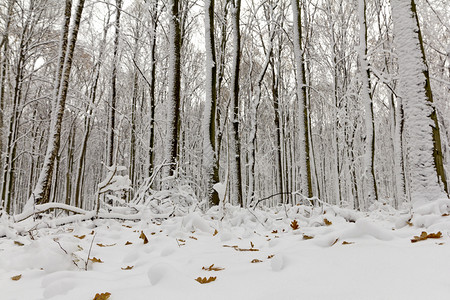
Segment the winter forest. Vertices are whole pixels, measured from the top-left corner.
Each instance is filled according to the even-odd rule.
[[[443,0],[0,0],[0,299],[127,299],[146,299],[145,292],[157,299],[208,299],[215,293],[222,299],[444,299],[449,290],[450,260],[447,256],[450,229],[450,2]],[[424,279],[429,291],[413,291]],[[373,290],[373,283],[388,285],[387,290]],[[417,263],[433,255],[437,262]],[[306,267],[308,275],[297,274]]]

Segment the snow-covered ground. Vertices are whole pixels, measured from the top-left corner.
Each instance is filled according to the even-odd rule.
[[[8,223],[4,217],[0,224],[0,274],[0,300],[23,299],[93,299],[97,293],[110,293],[110,299],[358,299],[450,299],[450,247],[449,243],[450,221],[450,203],[446,200],[421,209],[411,218],[411,213],[395,211],[386,205],[379,205],[369,213],[360,213],[332,207],[311,209],[303,206],[266,210],[251,210],[228,207],[225,212],[213,211],[203,214],[196,212],[162,221],[132,221],[101,220],[87,221],[51,228],[34,229],[31,218],[19,226]],[[442,233],[442,237],[411,243],[412,238],[422,233]],[[203,284],[196,281],[198,277],[216,277],[215,281]],[[294,230],[293,220],[297,221],[299,228]],[[86,272],[85,261],[90,257]],[[215,267],[224,269],[214,271]]]

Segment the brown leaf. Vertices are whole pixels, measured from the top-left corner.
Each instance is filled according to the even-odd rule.
[[[84,239],[85,237],[85,235],[77,236],[79,235],[75,235],[73,236],[79,239]]]
[[[324,218],[324,224],[327,226],[333,225],[331,224],[333,223],[326,218]]]
[[[299,228],[299,226],[297,221],[295,220],[293,220],[290,225],[290,227],[294,230],[300,229]]]
[[[14,241],[14,244],[20,246],[24,246],[24,244],[18,241]]]
[[[22,275],[20,274],[12,277],[10,278],[14,281],[17,281],[21,279]]]
[[[211,271],[220,271],[225,269],[221,267],[214,267],[214,264],[210,265],[212,266],[206,267],[202,267],[202,270]]]
[[[411,241],[413,243],[425,240],[429,238],[437,239],[442,237],[442,233],[440,231],[436,233],[432,233],[428,234],[424,231],[423,230],[420,236],[414,236],[413,240],[412,238]]]
[[[307,240],[315,238],[313,237],[315,236],[311,236],[304,234],[303,234],[303,240]]]
[[[90,260],[94,263],[103,263],[103,261],[102,260],[95,257],[88,259]]]
[[[121,225],[124,227],[128,228],[132,228],[132,226],[126,225]]]
[[[93,299],[94,300],[106,300],[110,298],[111,293],[108,292],[99,294],[97,293]]]
[[[215,236],[219,233],[218,232],[216,228],[213,234],[213,236]]]
[[[116,243],[112,244],[104,244],[98,243],[96,244],[100,247],[110,247],[116,245]]]
[[[124,268],[123,267],[120,269],[125,270],[129,270],[133,269],[134,266],[128,266]]]
[[[251,248],[254,248],[254,243],[253,245],[252,241],[250,241]]]
[[[90,235],[94,235],[95,233],[95,231],[93,229],[90,234]]]
[[[189,236],[189,238],[196,240],[199,240],[197,238],[193,236]]]
[[[258,259],[254,259],[250,262],[253,263],[259,263],[263,261]]]
[[[156,235],[156,232],[151,232],[151,235]]]
[[[270,233],[275,234],[279,233],[278,232],[277,230],[274,230]]]
[[[449,214],[447,213],[442,214],[443,217],[449,216]]]
[[[274,257],[274,254],[270,255],[268,255],[267,259],[270,259]]]
[[[182,239],[178,239],[179,242],[185,243],[186,241]]]
[[[147,244],[148,242],[148,240],[146,236],[143,231],[141,231],[141,235],[139,237],[141,240],[142,238],[144,242],[142,243]]]
[[[208,280],[205,276],[204,278],[199,277],[195,279],[195,280],[201,284],[204,284],[209,283],[216,280],[216,277],[209,277]]]
[[[128,241],[124,244],[127,245],[129,245],[134,244],[132,242]]]
[[[354,244],[354,242],[350,242],[344,241],[343,240],[342,245],[347,245]]]

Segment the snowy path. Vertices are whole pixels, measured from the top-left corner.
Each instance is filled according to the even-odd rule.
[[[0,288],[2,300],[23,299],[93,299],[96,293],[111,292],[111,299],[342,299],[450,299],[450,247],[448,234],[444,230],[442,238],[411,243],[410,239],[415,235],[419,235],[423,229],[407,226],[394,230],[391,223],[370,218],[362,218],[355,223],[346,222],[341,219],[328,217],[334,223],[329,226],[304,227],[301,221],[299,230],[292,230],[288,221],[272,221],[270,230],[259,223],[247,221],[237,224],[204,219],[195,213],[186,217],[168,220],[159,225],[155,224],[107,221],[86,222],[54,229],[41,229],[35,240],[31,240],[29,235],[0,239]],[[99,259],[103,262],[90,263],[87,272],[76,267],[73,260],[82,268],[95,232],[95,237],[90,257]],[[216,281],[201,285],[193,279],[200,277],[216,276]],[[225,268],[220,271],[206,271],[201,268],[211,266]],[[139,238],[142,230],[146,236],[148,243]],[[10,277],[22,274],[20,280],[14,281]],[[303,234],[316,237],[304,241]],[[263,261],[258,263],[250,263],[255,259]],[[132,270],[121,270],[129,266]],[[344,241],[352,244],[342,245]]]

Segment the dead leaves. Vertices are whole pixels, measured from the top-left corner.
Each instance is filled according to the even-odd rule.
[[[106,300],[110,298],[111,294],[112,293],[107,292],[105,293],[98,294],[98,292],[93,299],[94,300]]]
[[[333,223],[326,218],[324,218],[324,224],[327,226],[333,225],[331,224]]]
[[[112,244],[107,244],[97,243],[97,246],[102,247],[111,247],[116,245],[116,243]]]
[[[125,270],[129,270],[133,269],[134,266],[128,266],[124,268],[123,267],[120,269]]]
[[[290,227],[294,230],[300,229],[299,228],[299,226],[297,221],[295,220],[293,220],[290,225]]]
[[[433,233],[427,234],[427,232],[423,231],[422,232],[420,236],[415,236],[413,237],[415,238],[411,239],[411,243],[415,243],[416,242],[425,240],[430,239],[437,239],[442,237],[442,233],[440,231],[436,233]]]
[[[147,244],[148,242],[148,240],[146,236],[142,230],[141,233],[139,237],[141,239],[142,239],[144,244]]]
[[[215,236],[219,233],[218,232],[216,228],[213,234],[213,236]]]
[[[22,276],[20,273],[19,275],[18,275],[11,277],[11,280],[16,281],[20,280]]]
[[[212,266],[206,267],[202,267],[202,270],[209,271],[221,271],[225,269],[221,267],[214,267],[214,264],[210,265]]]
[[[195,279],[195,280],[201,284],[204,284],[212,282],[216,280],[216,277],[208,277],[210,278],[202,277],[204,278],[199,277]]]
[[[86,235],[80,235],[82,236],[75,235],[73,236],[81,240],[82,239],[84,239]]]
[[[304,234],[303,234],[303,240],[307,240],[315,238],[313,237],[315,236],[311,236]]]
[[[354,242],[350,242],[344,241],[343,240],[342,245],[347,245],[354,244]]]
[[[259,263],[263,261],[258,259],[254,259],[250,262],[253,263]]]
[[[88,259],[90,260],[94,263],[102,263],[104,262],[100,259],[95,257]]]
[[[14,241],[14,244],[20,246],[24,246],[24,244],[18,241]]]
[[[128,241],[124,244],[127,245],[129,245],[134,244],[132,242]]]

